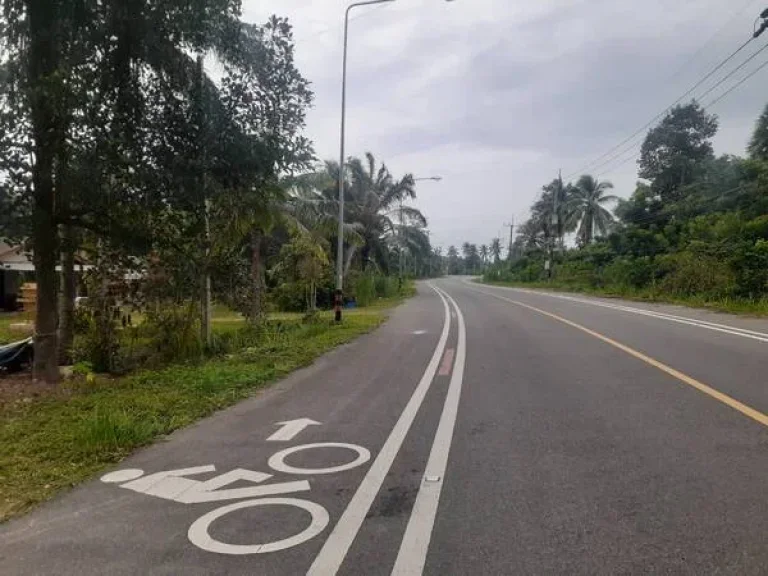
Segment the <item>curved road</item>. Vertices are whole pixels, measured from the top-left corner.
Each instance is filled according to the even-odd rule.
[[[0,528],[0,563],[3,574],[350,574],[504,575],[509,574],[768,574],[768,322],[671,307],[486,286],[449,277],[420,287],[418,296],[396,310],[384,328],[330,354],[258,396],[178,433],[130,458],[113,471]]]

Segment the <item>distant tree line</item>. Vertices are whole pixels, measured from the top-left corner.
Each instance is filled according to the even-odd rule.
[[[547,282],[567,288],[605,291],[615,293],[710,301],[764,302],[768,295],[768,106],[759,118],[749,144],[747,158],[730,155],[715,157],[711,141],[718,129],[718,119],[694,102],[673,107],[660,123],[649,131],[643,143],[638,162],[640,180],[631,196],[625,200],[609,194],[612,184],[591,175],[583,175],[574,183],[565,183],[558,177],[545,186],[530,210],[530,218],[518,228],[516,238],[504,262],[494,261],[484,268],[487,280],[522,282]],[[464,257],[463,268],[477,271],[479,263]]]

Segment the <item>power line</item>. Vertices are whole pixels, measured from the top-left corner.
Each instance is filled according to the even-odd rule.
[[[713,100],[703,106],[703,110],[708,110],[741,86],[767,66],[768,66],[768,59],[761,65]],[[600,176],[614,172],[618,169],[634,159],[639,149],[638,144],[632,147],[631,155],[624,159],[618,164],[598,174]],[[703,94],[702,97],[706,96],[723,83],[728,78],[768,47],[768,43],[762,48],[725,78]],[[613,157],[615,160],[630,150],[625,150]],[[604,164],[610,164],[610,160],[603,163]]]
[[[768,44],[766,44],[762,47],[740,65],[703,93],[699,95],[699,99],[703,99],[711,93],[745,66],[755,58],[761,53],[768,48]]]
[[[716,104],[732,92],[738,88],[768,65],[768,59],[763,64],[749,74],[736,84],[708,104],[707,104],[706,108],[710,108]]]
[[[596,164],[631,141],[651,126],[667,112],[673,107],[692,93],[708,80],[743,50],[755,38],[751,37],[741,45],[727,57],[716,66],[692,87],[670,105],[663,110],[621,142],[606,152],[583,167],[566,176],[566,181],[581,172],[597,168],[605,164],[610,162],[610,160],[601,164]],[[623,151],[618,154],[623,154]]]

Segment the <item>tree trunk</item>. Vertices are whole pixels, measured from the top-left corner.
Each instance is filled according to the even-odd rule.
[[[252,296],[249,317],[249,321],[253,324],[257,324],[261,321],[263,309],[263,294],[265,285],[263,265],[261,252],[263,235],[262,230],[258,228],[254,228],[251,234],[251,286]]]
[[[61,141],[61,121],[55,99],[54,77],[59,66],[58,34],[56,30],[58,2],[47,0],[26,0],[30,36],[28,68],[28,81],[30,97],[30,112],[35,159],[32,176],[34,189],[32,216],[33,224],[32,230],[34,259],[37,287],[37,303],[35,321],[35,351],[33,368],[34,378],[52,384],[58,382],[57,341],[57,311],[56,264],[58,259],[53,170],[55,155]]]
[[[59,343],[59,363],[63,365],[71,364],[72,360],[71,356],[74,339],[75,305],[75,299],[77,295],[77,282],[75,272],[75,260],[76,242],[74,228],[68,224],[62,227],[62,251],[61,256],[62,278],[62,286],[60,306]]]

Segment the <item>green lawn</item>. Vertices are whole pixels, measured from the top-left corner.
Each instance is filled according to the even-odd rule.
[[[15,401],[0,407],[0,520],[5,520],[118,462],[137,448],[251,395],[257,390],[296,369],[306,365],[325,352],[377,327],[386,317],[386,310],[398,302],[391,299],[369,309],[347,311],[343,325],[332,324],[330,312],[323,312],[314,323],[302,323],[299,315],[279,315],[279,321],[272,320],[257,345],[228,356],[194,364],[176,365],[153,371],[143,371],[121,378],[93,378],[69,381],[58,394]],[[232,329],[232,323],[243,323],[235,318],[217,322],[214,329]]]
[[[23,339],[31,335],[31,331],[19,330],[10,328],[10,324],[16,324],[25,323],[27,320],[27,315],[20,313],[4,313],[0,313],[0,345]]]

